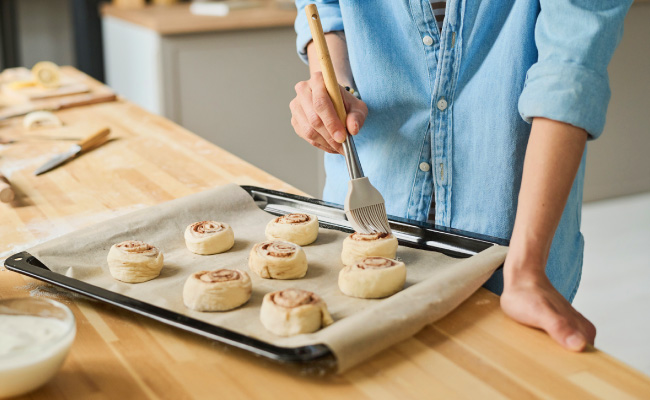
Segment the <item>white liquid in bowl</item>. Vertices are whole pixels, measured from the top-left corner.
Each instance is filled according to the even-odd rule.
[[[18,395],[34,389],[46,382],[54,376],[63,362],[75,336],[75,329],[59,319],[26,315],[6,315],[0,315],[0,397],[6,397]]]

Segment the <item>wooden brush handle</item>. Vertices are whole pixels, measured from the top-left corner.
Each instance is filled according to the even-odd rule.
[[[98,146],[102,144],[107,140],[110,133],[110,128],[106,127],[101,129],[81,140],[78,144],[81,148],[82,152],[86,151],[90,149]]]
[[[318,10],[315,4],[310,4],[305,7],[306,14],[314,43],[316,46],[327,91],[333,103],[338,116],[345,128],[346,122],[346,112],[343,100],[340,91],[339,86],[321,24]]]
[[[0,174],[0,201],[6,203],[10,202],[15,198],[15,193],[8,179],[4,175]]]

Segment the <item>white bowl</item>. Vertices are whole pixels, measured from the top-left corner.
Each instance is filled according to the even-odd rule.
[[[26,297],[0,300],[0,398],[16,396],[34,390],[49,381],[58,371],[68,353],[76,333],[75,318],[68,307],[56,301],[47,299]]]

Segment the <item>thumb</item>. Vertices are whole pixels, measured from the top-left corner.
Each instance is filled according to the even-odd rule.
[[[346,118],[346,126],[350,134],[355,135],[359,132],[365,121],[367,114],[367,108],[363,102],[358,100],[351,104],[351,105]]]
[[[569,350],[580,352],[586,347],[587,343],[585,336],[575,325],[570,319],[560,315],[554,311],[548,310],[539,316],[539,327],[544,330],[557,342],[564,347]]]

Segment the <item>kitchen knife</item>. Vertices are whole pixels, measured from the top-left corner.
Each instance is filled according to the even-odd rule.
[[[39,175],[51,170],[63,164],[69,160],[74,158],[83,152],[87,151],[106,142],[110,133],[110,128],[105,127],[83,139],[74,145],[65,152],[54,157],[37,169],[34,173],[35,175]]]

